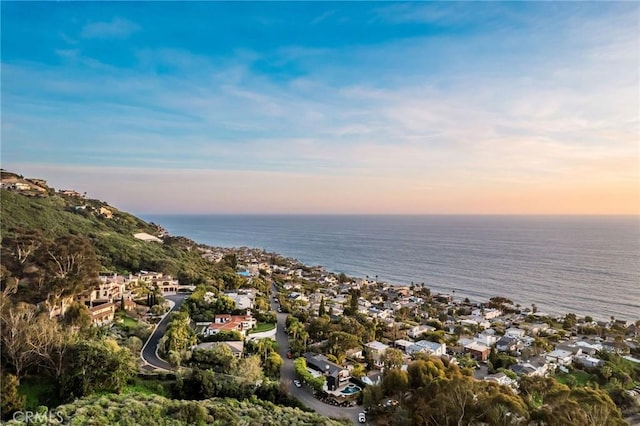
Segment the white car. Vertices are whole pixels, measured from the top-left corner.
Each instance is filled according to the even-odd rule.
[[[294,380],[294,382],[293,382],[295,386],[299,388],[303,386],[302,385],[300,381],[298,380]]]
[[[360,412],[358,415],[358,419],[359,423],[365,423],[366,421],[366,417],[364,412]]]

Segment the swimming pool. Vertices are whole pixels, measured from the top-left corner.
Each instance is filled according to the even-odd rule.
[[[358,386],[354,384],[348,384],[341,392],[341,394],[346,395],[351,395],[357,393],[361,391],[361,388]]]

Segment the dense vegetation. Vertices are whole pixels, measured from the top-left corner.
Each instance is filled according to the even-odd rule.
[[[108,394],[109,395],[87,397],[57,408],[50,424],[91,425],[218,425],[269,425],[286,426],[314,425],[321,426],[344,425],[344,423],[294,408],[278,406],[255,398],[243,401],[227,398],[216,398],[197,401],[174,400],[155,395],[133,394],[122,395]],[[58,412],[64,422],[56,423]],[[7,424],[22,424],[12,421]]]
[[[73,236],[86,240],[93,248],[101,270],[124,273],[145,270],[163,272],[177,277],[182,284],[193,284],[208,283],[221,287],[225,286],[238,288],[239,280],[229,264],[217,265],[203,259],[198,249],[199,245],[188,239],[180,237],[164,237],[164,243],[147,242],[135,238],[134,234],[144,232],[151,234],[158,234],[158,227],[108,205],[102,201],[53,194],[46,196],[28,197],[6,190],[1,190],[2,243],[10,252],[18,242],[26,237],[35,244]],[[109,218],[99,213],[99,207],[106,207],[114,214]]]

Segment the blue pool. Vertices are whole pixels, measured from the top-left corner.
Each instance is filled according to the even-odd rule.
[[[341,394],[347,395],[351,395],[357,393],[361,391],[361,388],[358,386],[354,384],[348,384],[341,392]]]

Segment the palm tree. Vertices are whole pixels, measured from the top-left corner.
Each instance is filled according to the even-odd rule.
[[[289,326],[288,330],[294,341],[297,340],[298,334],[302,331],[304,330],[304,326],[298,321],[293,321]]]

